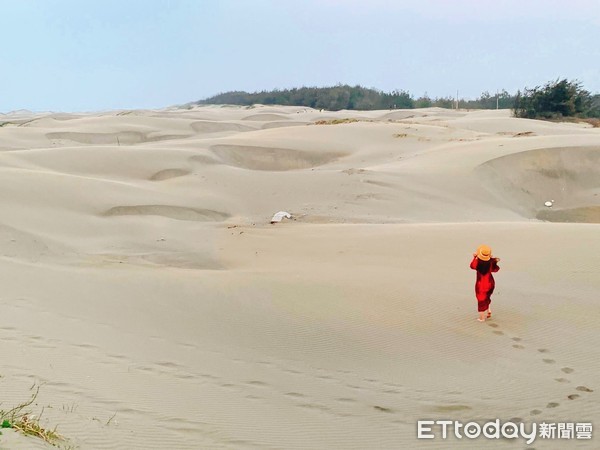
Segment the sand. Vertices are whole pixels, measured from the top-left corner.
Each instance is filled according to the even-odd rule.
[[[169,449],[482,448],[526,448],[524,441],[416,440],[418,419],[600,422],[600,336],[600,130],[582,124],[546,122],[511,118],[509,111],[453,111],[436,108],[404,111],[330,112],[294,107],[204,107],[185,109],[68,114],[18,112],[0,115],[1,367],[0,390],[3,410],[30,398],[32,385],[41,387],[33,412],[44,410],[41,422],[69,438],[69,444],[84,449]],[[473,286],[475,275],[468,267],[474,249],[486,242],[501,259],[491,321],[478,324]],[[11,448],[50,448],[44,442],[4,430],[0,443]],[[531,448],[596,448],[592,441],[536,441]],[[268,222],[276,211],[289,211],[295,218],[273,225]]]

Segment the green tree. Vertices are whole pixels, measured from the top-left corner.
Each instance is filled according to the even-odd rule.
[[[542,87],[537,86],[532,89],[526,89],[522,92],[518,90],[513,109],[513,113],[515,117],[527,118],[550,118],[573,117],[587,117],[594,114],[592,106],[592,96],[587,90],[583,89],[581,83],[577,81],[569,81],[565,79],[549,82]]]
[[[451,109],[454,107],[454,99],[451,97],[438,97],[440,98],[436,98],[433,102],[433,106],[442,108]]]
[[[430,107],[434,104],[433,103],[430,97],[428,95],[426,91],[421,97],[416,100],[415,101],[415,107],[418,108],[426,108]]]

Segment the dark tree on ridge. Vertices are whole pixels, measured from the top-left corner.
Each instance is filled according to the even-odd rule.
[[[549,119],[567,117],[598,117],[600,113],[600,109],[594,106],[594,99],[588,90],[583,89],[581,84],[577,81],[569,81],[565,79],[549,82],[542,87],[538,86],[534,88],[518,92],[514,103],[513,112],[515,117],[536,119],[541,118]]]

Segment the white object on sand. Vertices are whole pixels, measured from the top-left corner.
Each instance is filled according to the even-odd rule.
[[[543,204],[547,207],[552,207],[553,205],[554,204],[550,201],[547,201]]]
[[[271,224],[280,222],[285,218],[289,219],[292,217],[290,213],[284,211],[280,211],[276,213],[275,213],[271,220]]]

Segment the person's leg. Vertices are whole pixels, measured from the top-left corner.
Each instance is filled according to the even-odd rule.
[[[491,307],[491,299],[489,299],[488,307],[487,312],[487,318],[491,318],[492,314]]]
[[[482,301],[478,301],[478,309],[479,317],[477,320],[481,322],[484,322],[486,317],[486,312],[488,307],[488,303],[486,299]]]

